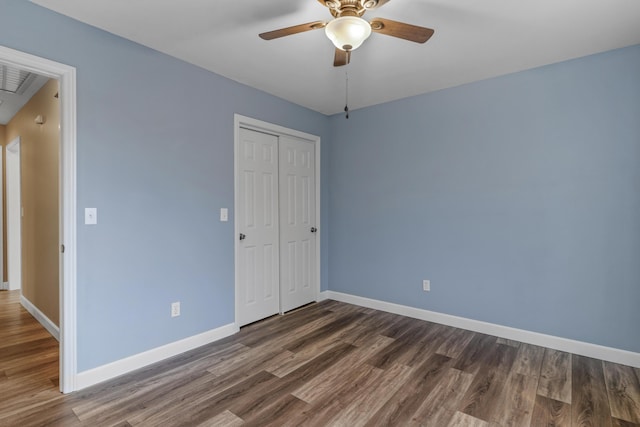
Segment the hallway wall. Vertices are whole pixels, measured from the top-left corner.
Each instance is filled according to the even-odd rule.
[[[22,294],[55,324],[59,326],[59,257],[58,253],[59,237],[59,205],[58,201],[59,161],[59,101],[54,96],[58,91],[58,81],[50,80],[14,117],[6,127],[6,140],[8,144],[19,136],[21,140],[21,187],[23,211],[22,226]],[[44,115],[45,123],[41,125],[35,123],[36,115]]]
[[[5,152],[4,148],[6,145],[6,125],[0,125],[0,147],[2,147],[2,163],[1,161],[3,179],[0,191],[2,199],[2,206],[5,206],[6,202],[5,197],[5,182],[4,178],[5,162]],[[6,219],[3,211],[2,220],[2,224],[1,224],[3,232],[2,245],[3,269],[1,273],[2,283],[7,282],[6,265],[7,260],[6,255],[6,238],[3,237],[6,236]]]

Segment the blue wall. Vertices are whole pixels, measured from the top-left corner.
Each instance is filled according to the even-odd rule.
[[[338,291],[597,344],[640,352],[640,46],[635,46],[355,111],[347,121],[341,114],[332,117],[332,146],[329,163],[331,239],[329,243],[329,289]],[[422,292],[422,279],[431,279],[432,292]]]
[[[78,119],[78,217],[82,220],[84,207],[98,207],[99,226],[88,226],[78,223],[78,369],[81,371],[234,322],[234,245],[233,222],[218,222],[219,208],[228,207],[233,218],[233,114],[237,113],[318,135],[324,140],[328,134],[329,117],[324,116],[41,8],[25,0],[2,0],[0,7],[0,44],[12,48],[77,67]],[[180,300],[183,314],[175,320],[169,317],[170,302]],[[325,263],[322,270],[326,288],[327,268]],[[327,227],[322,224],[323,238],[327,238]],[[326,187],[322,198],[327,199]]]
[[[352,112],[348,122],[340,115],[329,118],[54,13],[23,0],[2,0],[0,7],[0,44],[78,68],[78,214],[81,221],[83,207],[98,207],[99,226],[78,225],[78,368],[82,371],[233,322],[233,223],[218,222],[219,207],[233,208],[233,112],[321,136],[323,152],[322,215],[322,288],[339,291],[639,352],[640,291],[640,46],[624,49]],[[168,317],[170,301],[182,301],[182,315],[175,320]],[[421,292],[421,279],[432,279],[432,292]]]

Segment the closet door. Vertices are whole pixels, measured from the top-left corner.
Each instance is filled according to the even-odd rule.
[[[279,171],[280,261],[280,298],[281,312],[285,312],[316,300],[316,237],[317,231],[315,219],[316,206],[315,183],[315,148],[313,142],[282,135],[279,140]]]
[[[237,217],[240,233],[236,238],[239,239],[237,293],[238,322],[240,327],[280,312],[279,291],[279,256],[278,191],[278,137],[268,134],[240,128],[238,158],[238,192]]]

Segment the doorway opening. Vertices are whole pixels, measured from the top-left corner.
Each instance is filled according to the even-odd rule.
[[[57,80],[59,84],[60,116],[59,181],[59,229],[60,255],[58,260],[59,266],[59,306],[60,364],[59,375],[61,392],[67,393],[75,390],[77,369],[76,334],[76,137],[76,73],[75,68],[9,48],[0,46],[0,64],[19,69]]]

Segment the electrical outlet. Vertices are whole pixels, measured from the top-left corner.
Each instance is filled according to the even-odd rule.
[[[180,316],[180,302],[173,302],[171,305],[171,317],[176,317]]]
[[[430,292],[430,280],[423,280],[423,290],[428,292],[429,290]]]

